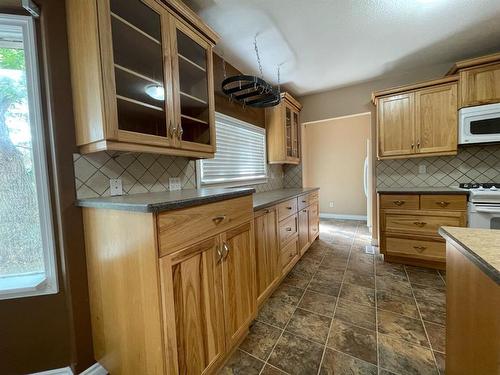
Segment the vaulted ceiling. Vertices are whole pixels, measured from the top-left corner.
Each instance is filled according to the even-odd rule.
[[[253,44],[256,33],[265,78],[276,84],[277,66],[281,64],[281,81],[298,94],[302,95],[380,78],[385,75],[408,72],[424,67],[447,63],[500,50],[500,0],[262,0],[185,0],[222,38],[216,50],[235,66],[248,73],[258,73],[258,68]]]

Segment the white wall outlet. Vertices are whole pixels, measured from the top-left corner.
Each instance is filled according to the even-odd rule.
[[[123,190],[122,181],[119,177],[118,179],[110,179],[110,195],[113,196],[123,195]]]
[[[172,177],[170,178],[169,179],[169,190],[172,191],[181,190],[181,179],[177,177]]]
[[[334,202],[332,201],[329,202],[329,207],[332,208],[334,207]]]
[[[424,164],[420,164],[418,169],[418,173],[421,174],[427,174],[427,166]]]

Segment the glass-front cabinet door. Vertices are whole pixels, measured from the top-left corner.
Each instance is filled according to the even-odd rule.
[[[194,31],[186,26],[183,22],[171,16],[172,22],[171,33],[172,37],[174,89],[177,112],[174,129],[175,137],[181,148],[209,152],[214,151],[215,140],[214,125],[214,94],[212,68],[213,61],[212,56],[212,46],[203,39]]]
[[[292,108],[287,105],[285,105],[285,131],[286,143],[285,141],[286,147],[286,154],[287,158],[292,158],[294,157],[293,152],[293,137],[292,116]]]
[[[113,57],[113,66],[116,94],[116,110],[119,139],[135,142],[168,145],[168,126],[171,115],[172,98],[170,92],[165,87],[170,78],[168,59],[164,59],[169,49],[169,39],[164,37],[166,24],[162,22],[164,9],[156,2],[149,0],[110,0],[111,38]]]
[[[300,130],[299,115],[298,111],[294,110],[292,112],[292,135],[293,133],[292,147],[293,151],[292,151],[294,159],[295,158],[299,158],[299,154],[300,150],[299,151],[300,144],[299,146],[300,138]]]

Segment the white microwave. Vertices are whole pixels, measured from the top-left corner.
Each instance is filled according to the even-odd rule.
[[[459,110],[459,132],[458,143],[461,144],[488,143],[495,143],[500,142],[500,103],[492,104],[463,108]]]

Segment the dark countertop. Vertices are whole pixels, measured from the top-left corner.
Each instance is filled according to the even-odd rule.
[[[316,187],[314,188],[292,188],[275,190],[267,192],[258,193],[254,194],[253,201],[254,211],[256,211],[276,204],[287,200],[296,196],[302,195],[310,192],[320,190]]]
[[[464,189],[460,189],[457,187],[396,187],[392,188],[391,186],[386,188],[377,188],[377,193],[386,194],[463,194],[468,195],[469,191]]]
[[[462,253],[475,264],[489,277],[500,286],[500,230],[456,227],[441,227],[439,231],[442,237],[451,243]]]
[[[191,189],[152,193],[146,193],[109,197],[81,199],[76,202],[76,205],[81,207],[111,209],[144,212],[158,212],[171,210],[194,206],[249,195],[255,192],[255,189],[251,188],[205,189]]]

